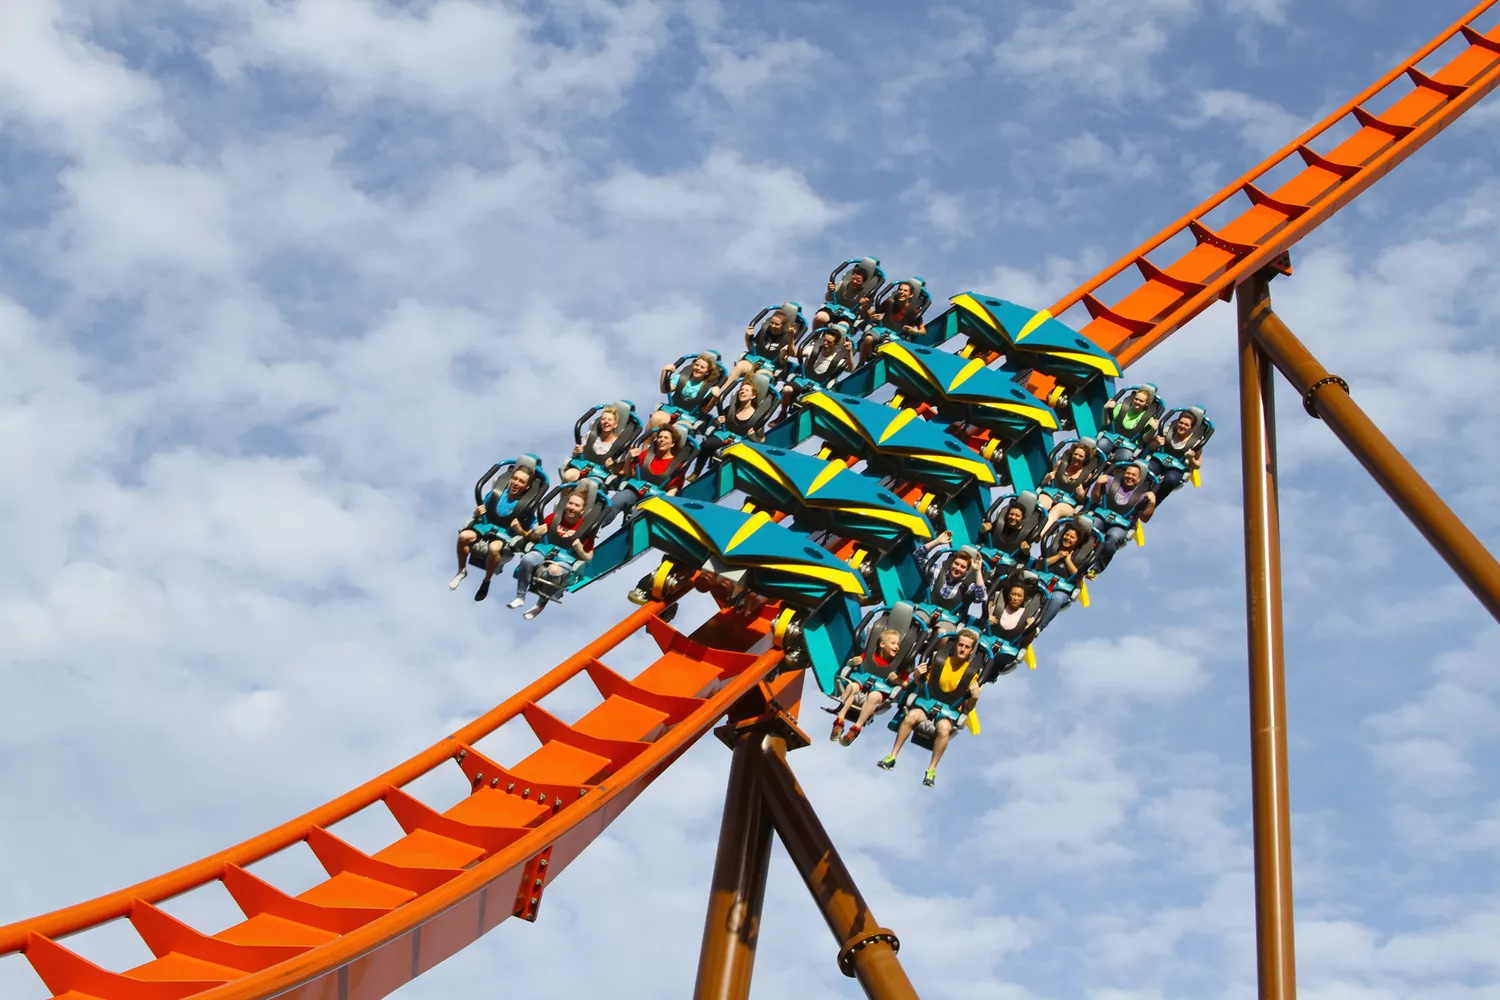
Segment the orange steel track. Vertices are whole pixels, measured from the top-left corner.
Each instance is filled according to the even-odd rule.
[[[513,915],[534,919],[543,890],[648,784],[743,697],[756,690],[794,708],[802,674],[790,673],[763,684],[781,662],[781,651],[744,652],[769,634],[765,618],[746,621],[723,611],[687,638],[657,618],[663,604],[643,607],[503,704],[388,773],[281,827],[173,872],[89,902],[0,928],[0,954],[22,950],[53,995],[68,1000],[242,1000],[274,996],[297,1000],[370,1000],[387,995]],[[122,974],[101,969],[57,943],[57,938],[127,916],[156,959]],[[152,905],[217,879],[246,913],[248,919],[213,936],[204,935]],[[331,874],[326,881],[293,898],[255,877],[244,868],[298,842],[305,842]],[[325,828],[383,799],[407,835],[373,855],[364,855]],[[467,798],[440,814],[400,789],[450,759],[457,759],[474,789]],[[520,714],[544,745],[509,769],[487,759],[471,746]],[[570,727],[536,704],[580,673],[588,673],[604,699]],[[663,655],[629,682],[598,660],[642,628],[651,633]]]
[[[1500,26],[1483,35],[1470,25],[1497,2],[1485,0],[1380,80],[1266,160],[1054,304],[1049,311],[1057,317],[1081,303],[1091,318],[1081,332],[1128,366],[1220,298],[1227,299],[1238,284],[1265,267],[1452,122],[1500,84]],[[1109,306],[1094,293],[1134,266],[1142,283]],[[1147,257],[1183,233],[1191,234],[1196,246],[1163,268]],[[1468,45],[1443,67],[1425,73],[1417,67],[1457,34]],[[1237,195],[1244,195],[1250,207],[1215,231],[1202,220]],[[1295,155],[1305,167],[1275,190],[1263,191],[1262,179]],[[1315,152],[1313,144],[1336,130],[1352,115],[1357,131],[1327,151]],[[1393,98],[1406,79],[1412,88],[1378,115],[1365,109],[1368,104]],[[1050,388],[1051,380],[1035,379],[1034,388]]]
[[[372,1000],[387,995],[513,915],[534,920],[542,891],[644,788],[744,696],[756,692],[795,712],[802,674],[771,675],[781,663],[781,652],[747,653],[769,630],[765,618],[745,622],[723,611],[688,638],[661,621],[657,603],[639,610],[506,702],[409,761],[301,818],[182,869],[86,903],[0,928],[0,956],[22,950],[54,996],[68,1000],[251,1000]],[[1053,316],[1082,304],[1091,317],[1082,332],[1128,365],[1284,252],[1500,84],[1500,27],[1482,35],[1470,25],[1497,1],[1487,0],[1344,107],[1054,305]],[[101,970],[56,941],[121,917],[128,918],[157,959],[123,974]],[[222,881],[248,919],[210,937],[172,918],[154,905],[212,881]],[[296,843],[307,843],[331,877],[294,898],[259,880],[244,868]],[[328,833],[326,828],[382,800],[407,836],[368,856]],[[400,789],[450,759],[457,759],[473,786],[472,795],[440,814]],[[544,745],[509,769],[483,757],[471,744],[520,715]],[[605,699],[571,727],[544,712],[536,703],[580,673],[587,673]],[[643,628],[657,641],[663,656],[629,682],[597,659]],[[1134,266],[1142,283],[1109,306],[1095,293]],[[1192,235],[1195,247],[1163,268],[1147,257],[1184,232]],[[1214,231],[1202,219],[1240,193],[1251,203],[1241,214]],[[1443,67],[1425,73],[1418,66],[1457,34],[1468,45]],[[1264,191],[1264,177],[1295,155],[1305,167],[1274,190]],[[1354,134],[1322,153],[1312,147],[1352,115]],[[1413,88],[1378,114],[1365,109],[1406,78]],[[1044,394],[1053,384],[1037,376],[1032,386]]]

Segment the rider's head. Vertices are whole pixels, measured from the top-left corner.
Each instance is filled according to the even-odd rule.
[[[1005,521],[1005,526],[1012,529],[1015,529],[1020,527],[1024,518],[1024,512],[1019,505],[1014,503],[1006,510]]]
[[[1079,543],[1080,539],[1079,530],[1075,527],[1070,525],[1063,530],[1059,539],[1059,543],[1060,549],[1065,550],[1075,549]]]
[[[1069,450],[1068,456],[1070,464],[1081,465],[1087,461],[1089,456],[1089,449],[1080,443]]]
[[[950,564],[949,575],[954,580],[960,580],[968,573],[972,565],[970,556],[966,553],[960,552],[953,556]]]
[[[605,434],[611,433],[619,426],[619,418],[617,413],[613,407],[605,407],[599,414],[597,421],[597,427],[600,433]]]
[[[710,361],[705,356],[698,356],[692,362],[689,371],[689,375],[692,379],[700,381],[708,377],[711,367]]]
[[[1141,468],[1137,465],[1131,464],[1124,469],[1121,475],[1121,481],[1123,486],[1127,489],[1133,489],[1141,482]]]
[[[522,466],[517,466],[512,471],[507,493],[512,497],[517,497],[524,493],[531,483],[532,473],[529,468]]]
[[[959,662],[967,662],[972,656],[976,647],[978,637],[976,633],[968,629],[964,629],[959,632],[955,641],[952,659]]]
[[[1174,425],[1175,431],[1179,437],[1185,437],[1192,432],[1195,422],[1189,414],[1184,413],[1179,416]]]
[[[653,447],[659,456],[670,454],[674,450],[676,443],[676,435],[670,427],[663,427],[656,432],[653,438]]]
[[[899,651],[901,643],[901,633],[894,629],[885,629],[880,634],[877,640],[877,651],[887,660],[893,660]]]
[[[564,521],[568,523],[575,523],[582,517],[585,506],[585,499],[581,490],[574,490],[569,495],[564,507]]]
[[[1024,585],[1019,583],[1013,583],[1007,588],[1006,595],[1006,606],[1011,610],[1017,610],[1025,603],[1026,593],[1026,589]]]
[[[1142,388],[1135,391],[1132,395],[1132,405],[1135,410],[1143,410],[1151,403],[1151,393],[1146,389]]]
[[[897,286],[894,293],[895,300],[899,303],[904,304],[910,301],[916,292],[911,282],[905,281],[901,281]]]
[[[746,378],[741,382],[736,395],[737,402],[743,405],[747,405],[754,402],[756,393],[755,387],[753,383],[750,379]]]

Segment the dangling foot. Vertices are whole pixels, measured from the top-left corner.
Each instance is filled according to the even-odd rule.
[[[530,608],[524,613],[523,618],[526,620],[532,620],[540,614],[543,609],[543,605],[539,604]]]
[[[835,720],[833,724],[830,739],[832,741],[839,741],[844,728],[844,724],[843,720]]]
[[[457,574],[453,577],[448,586],[449,591],[456,590],[459,585],[465,580],[468,572],[467,567],[459,570]]]
[[[519,596],[507,603],[506,607],[509,609],[517,609],[523,606],[525,602],[524,596]]]
[[[877,762],[877,766],[887,771],[893,770],[897,758],[893,753],[883,759]]]
[[[929,767],[926,771],[923,780],[924,786],[931,787],[935,786],[935,777],[936,773],[935,768]]]
[[[481,584],[477,590],[473,598],[476,602],[485,600],[488,594],[491,580],[487,577]]]
[[[852,744],[859,735],[861,731],[861,727],[857,724],[851,726],[845,735],[841,738],[841,744],[846,747]]]

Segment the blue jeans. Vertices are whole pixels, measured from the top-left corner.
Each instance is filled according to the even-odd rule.
[[[1056,590],[1051,593],[1039,619],[1038,625],[1039,629],[1043,629],[1065,608],[1074,601],[1074,595],[1061,590]]]
[[[1185,471],[1174,467],[1169,468],[1163,463],[1154,459],[1149,464],[1150,471],[1159,478],[1159,488],[1156,492],[1159,501],[1180,487],[1186,475]]]
[[[1104,538],[1104,546],[1099,556],[1097,569],[1100,573],[1107,567],[1115,554],[1127,544],[1131,534],[1131,528],[1116,526],[1111,526],[1105,529]]]
[[[529,591],[534,575],[546,558],[545,554],[540,550],[533,550],[526,553],[520,558],[515,573],[515,577],[517,581],[517,598],[524,598]]]

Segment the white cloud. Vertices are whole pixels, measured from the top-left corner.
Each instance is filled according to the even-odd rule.
[[[1198,127],[1211,122],[1224,122],[1239,135],[1245,149],[1265,155],[1286,145],[1304,131],[1310,123],[1277,104],[1240,91],[1224,89],[1210,89],[1195,94],[1193,113],[1184,120],[1187,125]]]
[[[1024,11],[995,52],[997,70],[1025,80],[1034,87],[1061,85],[1115,103],[1128,97],[1153,96],[1158,86],[1153,62],[1167,51],[1173,33],[1194,20],[1199,12],[1197,0],[1148,0],[1127,6],[1096,0],[1070,0],[1060,8],[1053,4]]]
[[[1207,681],[1195,650],[1201,645],[1201,639],[1191,633],[1175,632],[1160,638],[1141,635],[1129,635],[1112,640],[1094,639],[1066,644],[1058,653],[1058,667],[1065,684],[1075,693],[1085,699],[1111,699],[1134,696],[1149,700],[1171,700],[1197,691]]]

